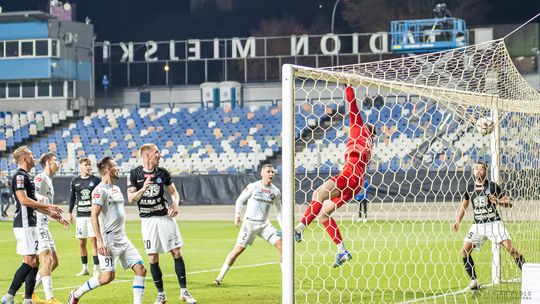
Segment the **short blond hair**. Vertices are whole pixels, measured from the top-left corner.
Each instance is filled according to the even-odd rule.
[[[157,145],[152,143],[145,143],[147,144],[143,144],[139,149],[139,156],[142,157],[144,156],[142,155],[150,150],[157,149]]]
[[[22,146],[18,148],[12,153],[12,155],[14,159],[17,164],[25,157],[32,152],[26,147],[28,146]]]
[[[90,165],[92,164],[91,160],[87,157],[83,157],[79,159],[78,162],[80,164],[86,163],[86,162],[90,164]]]

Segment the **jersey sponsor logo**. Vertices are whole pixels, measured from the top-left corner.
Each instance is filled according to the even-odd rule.
[[[155,176],[153,173],[151,174],[144,174],[144,178],[146,179],[149,178],[153,179]]]
[[[24,188],[24,176],[22,175],[18,175],[16,178],[17,189],[18,188]]]
[[[271,192],[270,190],[266,189],[262,189],[262,192],[268,194],[272,193]]]
[[[156,184],[151,184],[153,185],[150,185],[143,195],[143,196],[148,197],[155,197],[155,196],[159,195],[160,190],[160,186]]]
[[[92,182],[90,182],[89,187],[93,187],[94,185],[94,183]]]
[[[42,178],[39,176],[38,175],[35,179],[35,181],[39,183],[40,182],[42,181]]]
[[[88,200],[90,199],[91,191],[87,189],[83,189],[83,191],[82,189],[80,193],[81,195],[81,200]]]
[[[100,196],[100,193],[95,193],[91,196],[95,199],[100,198],[101,194]]]
[[[487,205],[487,197],[483,196],[479,196],[481,197],[476,197],[474,200],[474,206],[477,208],[485,208]]]

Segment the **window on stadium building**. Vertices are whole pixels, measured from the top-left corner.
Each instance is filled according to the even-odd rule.
[[[20,83],[8,83],[8,98],[20,98]]]
[[[39,56],[47,56],[48,54],[48,40],[38,40],[35,42],[36,54],[34,55]]]
[[[35,82],[23,82],[22,85],[22,97],[25,98],[31,98],[35,97]]]
[[[21,56],[34,56],[34,41],[21,41],[20,44],[20,52]]]
[[[62,81],[53,81],[52,83],[51,81],[52,93],[52,97],[63,97],[64,95],[64,82]]]
[[[51,49],[52,47],[51,56],[54,57],[58,57],[58,52],[59,54],[58,47],[59,47],[58,42],[57,40],[51,40]]]
[[[60,51],[60,45],[57,40],[53,39],[40,39],[38,40],[30,40],[8,41],[0,41],[0,58],[27,57],[59,57]]]
[[[19,45],[18,41],[9,41],[5,43],[6,52],[5,56],[8,57],[18,57],[19,53]]]
[[[68,88],[68,92],[67,97],[71,98],[75,97],[75,82],[73,81],[69,81],[67,86]]]
[[[37,87],[38,94],[36,95],[39,97],[50,97],[50,82],[38,82]]]
[[[0,99],[5,99],[6,97],[6,85],[4,83],[0,83]]]

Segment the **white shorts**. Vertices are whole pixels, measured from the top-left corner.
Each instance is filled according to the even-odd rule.
[[[17,246],[16,248],[17,254],[24,256],[31,255],[36,255],[38,251],[38,231],[37,227],[27,227],[25,228],[13,228],[13,232],[17,242]]]
[[[76,220],[76,237],[80,239],[90,238],[94,238],[96,236],[95,235],[90,217],[77,217]]]
[[[142,257],[132,243],[125,234],[116,234],[112,233],[110,234],[104,234],[104,243],[109,251],[109,256],[105,256],[98,254],[100,269],[101,271],[114,272],[119,260],[124,269],[132,268],[135,264],[140,263],[142,264]]]
[[[510,240],[510,234],[506,229],[502,221],[497,221],[493,222],[480,224],[473,224],[470,229],[464,240],[465,242],[469,242],[473,244],[475,250],[480,250],[485,241],[489,239],[491,241],[495,243],[500,243],[505,240]]]
[[[257,235],[259,236],[272,245],[274,245],[281,237],[277,235],[277,230],[269,221],[261,222],[255,221],[245,220],[242,225],[238,236],[236,244],[240,246],[245,247],[252,244]]]
[[[53,238],[48,228],[38,228],[38,254],[42,254],[41,253],[46,250],[55,251],[55,243]]]
[[[147,254],[164,253],[176,248],[182,247],[184,244],[180,231],[175,219],[167,216],[152,216],[154,217],[141,218],[141,226],[143,243]]]

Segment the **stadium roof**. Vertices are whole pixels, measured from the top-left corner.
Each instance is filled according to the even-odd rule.
[[[47,13],[40,11],[24,11],[20,12],[6,12],[0,13],[0,22],[8,22],[29,21],[43,21],[56,18]]]

